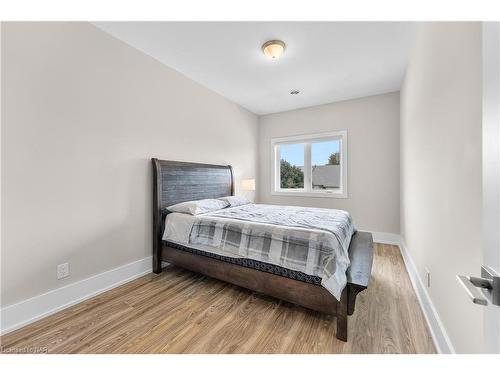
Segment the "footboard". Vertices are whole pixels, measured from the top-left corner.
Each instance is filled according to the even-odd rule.
[[[359,293],[367,288],[369,283],[373,261],[373,238],[371,233],[358,231],[352,237],[349,249],[349,256],[351,265],[347,271],[347,287],[348,303],[347,310],[349,315],[352,315],[354,311],[356,297]]]

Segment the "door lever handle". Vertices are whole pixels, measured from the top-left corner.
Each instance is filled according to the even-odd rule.
[[[468,278],[473,285],[479,288],[491,289],[493,288],[492,284],[492,280],[480,277],[469,276]]]
[[[477,288],[478,287],[486,288],[491,287],[489,280],[480,278],[472,277],[468,277],[460,275],[457,275],[457,279],[464,288],[471,299],[473,303],[486,306],[489,303],[486,299]]]
[[[488,266],[481,266],[481,277],[478,277],[457,275],[457,279],[464,288],[471,299],[473,303],[488,306],[489,302],[493,305],[500,306],[500,274]]]

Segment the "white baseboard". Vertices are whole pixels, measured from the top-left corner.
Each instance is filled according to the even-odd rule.
[[[438,352],[444,354],[455,353],[454,348],[434,305],[426,289],[418,271],[408,251],[404,240],[399,234],[380,232],[368,231],[372,233],[374,242],[385,244],[397,245],[399,247],[409,276],[425,318],[435,345]]]
[[[404,239],[400,237],[400,243],[399,245],[404,262],[412,284],[425,317],[432,337],[438,353],[445,354],[454,354],[455,350],[435,307],[428,292],[408,251]]]
[[[400,243],[400,235],[398,234],[382,232],[379,232],[367,230],[359,230],[362,231],[371,232],[373,237],[374,242],[385,244],[398,245],[399,247]]]
[[[85,279],[8,306],[5,307],[0,310],[0,334],[4,334],[12,331],[34,322],[42,318],[83,301],[148,273],[152,272],[152,257],[150,256]]]

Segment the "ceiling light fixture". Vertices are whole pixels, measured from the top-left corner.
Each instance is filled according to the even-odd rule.
[[[280,40],[272,40],[268,41],[262,45],[262,50],[265,56],[273,60],[276,60],[280,58],[283,54],[286,46],[284,42]]]

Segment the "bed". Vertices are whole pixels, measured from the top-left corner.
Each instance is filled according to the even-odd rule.
[[[193,228],[192,219],[171,212],[165,208],[178,203],[202,199],[219,198],[234,195],[234,178],[231,166],[225,165],[215,165],[152,159],[153,167],[153,272],[158,273],[162,272],[162,261],[196,272],[317,311],[336,316],[336,338],[347,342],[347,316],[354,312],[356,296],[368,287],[373,257],[373,240],[370,233],[358,231],[349,232],[344,255],[348,258],[345,270],[337,265],[336,276],[329,281],[326,276],[318,277],[319,273],[295,267],[293,262],[279,264],[260,254],[252,259],[237,253],[222,252],[201,243],[197,245],[172,237],[164,237],[166,232],[175,224],[178,228]],[[238,215],[235,219],[241,220],[242,212],[248,211],[252,213],[264,210],[272,210],[272,206],[256,205],[248,205],[243,209],[224,210],[223,214],[210,214],[210,222],[231,221],[231,215]],[[300,232],[315,231],[322,232],[322,228],[301,228],[288,225],[281,225],[281,231],[287,231],[298,236]],[[245,227],[261,226],[261,231],[278,224],[271,221],[264,223],[253,223],[248,219],[244,219]],[[199,217],[198,222],[208,225],[207,217],[204,223]],[[335,282],[345,281],[339,288]],[[189,232],[193,229],[181,229]],[[316,214],[323,214],[320,210]]]

